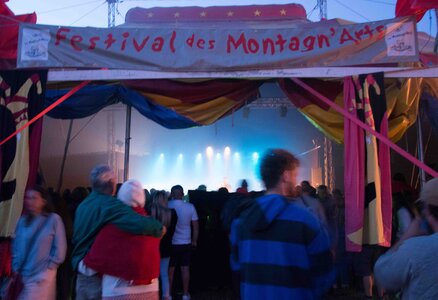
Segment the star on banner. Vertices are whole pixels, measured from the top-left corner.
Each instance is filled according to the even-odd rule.
[[[153,13],[149,13],[147,14],[148,18],[152,18],[153,17]]]
[[[285,16],[286,15],[286,11],[287,10],[283,9],[281,10],[280,11],[280,15]]]
[[[256,16],[261,16],[261,11],[257,10],[254,12],[255,17]]]
[[[178,12],[177,11],[174,15],[175,19],[176,18],[180,17],[180,13]]]
[[[201,18],[202,17],[206,17],[207,15],[208,14],[204,11],[200,13]]]
[[[233,11],[229,11],[227,14],[228,17],[232,17],[234,14],[234,12]]]

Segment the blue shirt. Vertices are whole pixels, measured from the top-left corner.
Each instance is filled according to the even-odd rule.
[[[20,218],[17,225],[15,237],[12,246],[12,266],[14,272],[22,265],[26,255],[26,261],[21,269],[20,274],[24,277],[28,277],[33,276],[48,269],[56,269],[65,259],[67,247],[65,231],[63,223],[59,215],[53,213],[49,215],[42,214],[35,217],[28,225],[26,215]],[[38,234],[37,238],[33,244],[29,248],[29,244],[32,240],[35,234]],[[26,254],[27,249],[29,249],[29,253]]]
[[[329,237],[325,228],[317,218],[305,208],[291,202],[286,198],[280,195],[267,195],[257,199],[254,205],[232,223],[230,238],[232,249],[231,261],[232,269],[240,272],[241,299],[320,299],[326,290],[331,286],[335,279]]]

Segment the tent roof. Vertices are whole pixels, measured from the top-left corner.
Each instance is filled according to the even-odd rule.
[[[125,24],[144,24],[165,23],[174,25],[174,23],[203,23],[242,22],[249,22],[253,21],[260,22],[266,22],[294,20],[307,20],[306,12],[303,6],[298,4],[285,4],[283,5],[259,5],[237,6],[220,6],[198,7],[156,7],[147,9],[138,7],[130,9],[127,13],[125,19]]]

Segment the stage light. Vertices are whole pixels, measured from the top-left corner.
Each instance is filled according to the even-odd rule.
[[[240,153],[239,152],[235,152],[234,155],[235,158],[240,158]]]
[[[196,155],[195,164],[198,168],[202,163],[202,155],[203,154],[199,153]]]
[[[228,155],[226,156],[230,155],[231,149],[230,151],[230,147],[226,146],[228,147],[225,147],[224,151],[224,155]]]
[[[159,157],[162,158],[164,158],[164,153],[161,153]]]
[[[221,154],[220,153],[216,153],[216,159],[220,159],[221,158]]]
[[[259,154],[256,152],[255,151],[252,155],[252,157],[253,161],[257,161],[259,158]]]
[[[181,152],[178,156],[179,159],[182,159],[183,158],[183,154]]]
[[[206,153],[208,157],[211,157],[213,155],[213,151],[214,152],[212,147],[210,146],[209,145],[206,149]]]

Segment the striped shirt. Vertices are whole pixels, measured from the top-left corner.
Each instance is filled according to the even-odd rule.
[[[280,195],[267,195],[258,199],[252,207],[232,223],[230,239],[232,244],[231,266],[234,271],[240,271],[240,290],[242,299],[320,299],[325,291],[331,286],[335,278],[328,234],[323,226],[308,210],[297,205]]]

